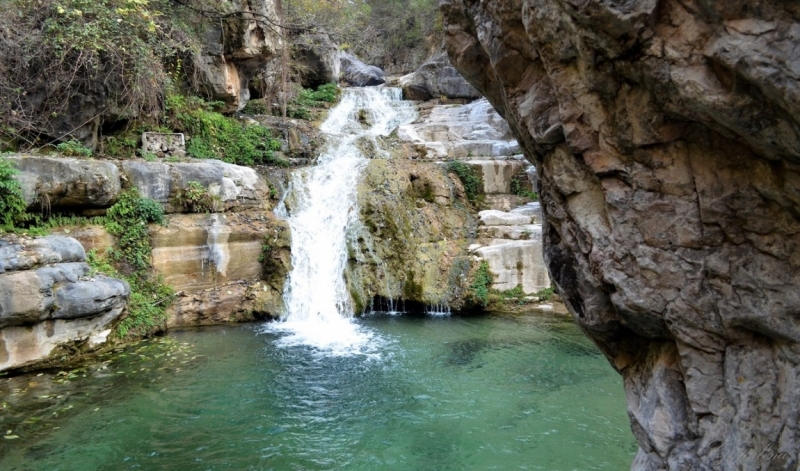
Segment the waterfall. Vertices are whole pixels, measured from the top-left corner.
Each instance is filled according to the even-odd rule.
[[[401,101],[401,90],[395,88],[373,87],[344,89],[340,103],[332,109],[320,129],[325,138],[326,145],[315,166],[293,171],[284,206],[277,213],[288,220],[291,230],[292,267],[284,292],[285,314],[279,322],[269,324],[268,329],[286,334],[277,341],[282,345],[306,345],[334,354],[350,354],[364,352],[374,339],[372,333],[355,322],[351,300],[343,276],[348,259],[347,240],[348,229],[358,220],[357,187],[359,176],[370,158],[388,157],[376,137],[389,135],[397,126],[411,122],[416,116],[412,103]]]

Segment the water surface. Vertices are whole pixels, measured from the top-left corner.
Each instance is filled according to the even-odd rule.
[[[130,469],[197,470],[619,470],[629,468],[636,446],[628,425],[621,379],[573,323],[560,318],[490,316],[478,318],[415,318],[376,315],[358,321],[381,345],[368,355],[340,356],[322,355],[311,347],[276,347],[281,333],[258,334],[255,326],[220,327],[174,332],[163,338],[150,340],[79,371],[0,379],[0,433],[13,438],[0,439],[0,470],[125,470]]]

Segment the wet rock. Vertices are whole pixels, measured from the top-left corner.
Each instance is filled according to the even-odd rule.
[[[365,64],[357,58],[346,52],[340,53],[342,80],[352,86],[360,87],[369,86],[375,86],[385,83],[385,75],[382,69],[375,66]]]
[[[524,225],[531,224],[531,217],[515,213],[511,213],[495,210],[486,210],[479,213],[479,217],[482,224],[489,226],[501,226]]]
[[[398,128],[398,137],[402,141],[418,144],[426,149],[424,157],[438,159],[463,159],[509,157],[519,153],[520,149],[507,124],[494,110],[486,100],[479,100],[466,105],[439,105],[426,110],[418,121]]]
[[[288,225],[268,213],[245,212],[228,214],[191,214],[171,216],[167,226],[154,226],[151,232],[153,248],[152,254],[153,268],[180,295],[168,310],[167,327],[222,323],[254,319],[252,315],[277,317],[282,311],[283,284],[290,267],[290,238]]]
[[[347,269],[346,281],[356,303],[362,309],[368,307],[370,301],[376,297],[426,305],[448,304],[453,310],[463,307],[467,275],[472,265],[466,248],[476,233],[475,222],[470,213],[462,187],[452,179],[440,165],[427,162],[377,159],[369,162],[361,177],[358,193],[361,227],[357,229],[356,243],[350,258],[352,262]]]
[[[45,157],[14,154],[5,157],[21,172],[14,177],[20,183],[25,201],[30,209],[47,214],[52,209],[106,208],[112,206],[121,190],[118,168],[111,162],[60,157]]]
[[[633,469],[662,470],[797,469],[800,438],[796,432],[800,391],[794,385],[800,375],[800,291],[800,195],[800,143],[797,33],[800,28],[800,11],[794,3],[775,0],[724,2],[670,0],[634,2],[584,1],[579,8],[557,0],[478,2],[441,1],[450,58],[466,79],[485,95],[509,123],[527,158],[536,164],[544,216],[544,252],[549,270],[573,316],[623,376],[632,428],[640,446]]]

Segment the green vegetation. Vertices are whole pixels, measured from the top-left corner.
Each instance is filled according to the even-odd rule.
[[[3,46],[0,50],[0,109],[0,134],[15,140],[19,139],[31,147],[44,131],[63,125],[60,120],[71,113],[71,109],[82,104],[86,91],[95,89],[99,84],[108,94],[107,98],[120,116],[149,115],[161,111],[164,87],[169,75],[168,70],[184,56],[191,57],[199,50],[199,41],[181,18],[187,11],[174,5],[170,0],[5,0],[5,14],[0,15],[0,29],[3,33]],[[61,141],[71,136],[49,136]],[[30,93],[34,85],[43,83],[34,93]]]
[[[399,50],[417,50],[423,52],[429,50],[429,46],[438,44],[442,40],[443,28],[436,0],[370,0],[354,2],[345,0],[295,0],[287,3],[287,15],[290,23],[302,30],[309,29],[321,29],[331,34],[343,49],[352,51],[364,58],[387,58],[397,54]]]
[[[60,143],[56,145],[56,149],[63,154],[67,156],[78,157],[92,157],[92,150],[84,146],[81,142],[71,139],[70,140]]]
[[[493,279],[488,263],[482,260],[473,277],[473,280],[470,287],[473,297],[484,307],[488,306],[489,300],[490,289]]]
[[[2,231],[9,231],[16,227],[19,223],[29,220],[30,216],[26,211],[27,206],[22,194],[22,190],[19,183],[12,177],[19,172],[7,159],[0,158],[0,214],[2,214]]]
[[[473,168],[465,163],[460,161],[453,161],[447,164],[447,170],[457,176],[463,185],[466,195],[469,201],[474,204],[480,204],[483,199],[483,184],[481,179]]]
[[[109,233],[117,237],[116,247],[110,251],[109,261],[93,253],[88,261],[93,268],[112,276],[122,277],[128,282],[131,288],[127,317],[118,325],[117,332],[121,338],[133,333],[139,335],[147,335],[160,326],[166,317],[165,312],[174,294],[172,289],[152,273],[150,261],[152,247],[147,224],[152,223],[162,224],[164,220],[163,209],[157,201],[141,197],[134,187],[121,193],[117,203],[108,210],[105,220],[105,226]]]
[[[178,190],[175,197],[175,204],[184,208],[185,212],[204,213],[212,212],[220,204],[220,198],[216,195],[212,195],[200,182],[194,181],[189,181],[186,187]]]
[[[533,302],[532,300],[526,298],[538,297],[538,302],[543,302],[547,301],[554,295],[554,288],[545,288],[531,295],[527,295],[523,290],[522,285],[517,285],[515,288],[503,291],[495,290],[491,290],[490,295],[490,302],[503,304],[514,303],[521,305]]]
[[[540,301],[547,301],[553,296],[554,292],[554,288],[550,287],[544,289],[537,292],[534,296],[538,297]]]
[[[265,127],[257,124],[247,125],[233,118],[227,117],[213,110],[220,103],[206,101],[198,97],[189,97],[178,94],[169,94],[166,107],[171,116],[171,120],[175,128],[188,134],[187,153],[193,157],[203,159],[213,158],[240,165],[270,164],[288,166],[288,162],[276,158],[273,152],[280,149],[280,142],[273,137],[272,131]]]
[[[534,201],[538,201],[538,194],[535,192],[524,187],[523,183],[519,180],[518,175],[512,178],[510,187],[511,193],[521,197],[530,199]]]

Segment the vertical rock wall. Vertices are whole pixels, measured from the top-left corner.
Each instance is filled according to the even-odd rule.
[[[641,446],[632,468],[693,470],[794,469],[798,467],[800,400],[800,150],[800,5],[778,0],[717,2],[702,0],[587,1],[561,0],[444,0],[439,2],[444,16],[449,57],[466,78],[487,97],[510,124],[528,159],[537,164],[544,215],[545,258],[553,277],[577,321],[623,376],[632,428]]]

